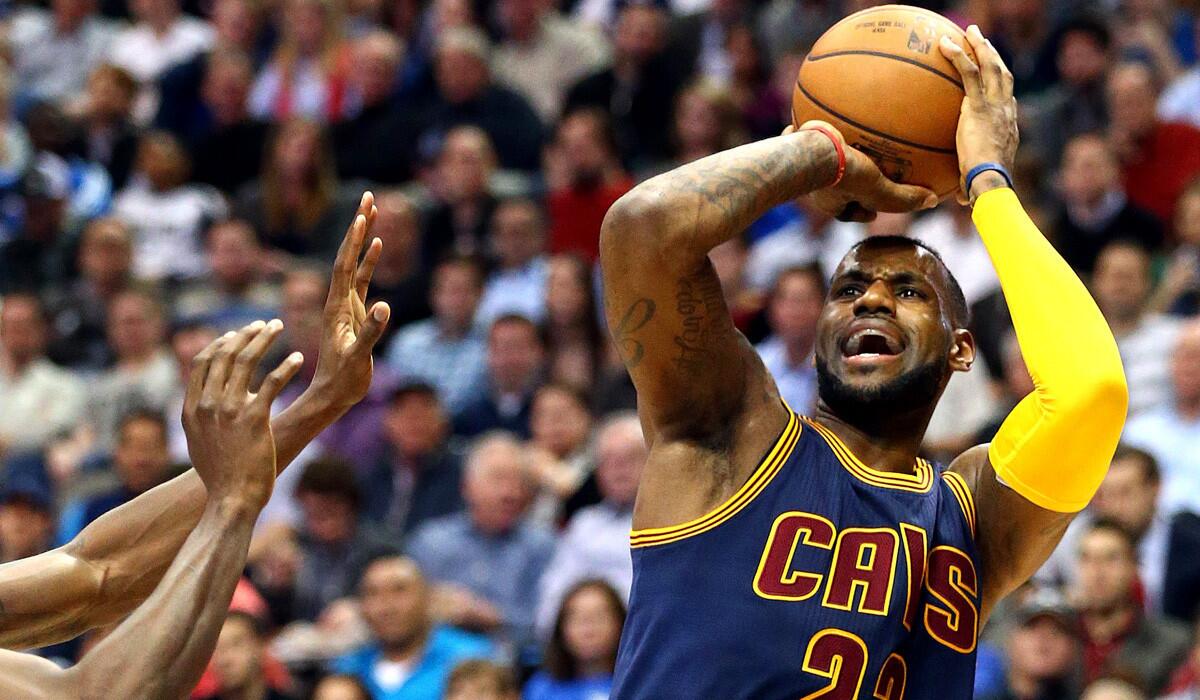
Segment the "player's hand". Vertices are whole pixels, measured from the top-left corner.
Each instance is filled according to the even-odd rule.
[[[803,123],[798,130],[790,126],[784,130],[785,134],[819,125],[838,139],[846,158],[846,169],[841,181],[835,186],[824,188],[811,193],[806,197],[811,205],[843,221],[869,222],[875,219],[877,212],[908,212],[936,206],[938,199],[935,193],[922,187],[899,184],[888,179],[867,155],[847,144],[840,131],[827,122],[815,120]]]
[[[944,56],[950,60],[962,78],[965,94],[962,104],[956,139],[961,177],[979,163],[997,162],[1012,170],[1019,141],[1016,100],[1013,95],[1013,77],[992,45],[980,32],[977,26],[971,24],[966,33],[966,38],[975,56],[975,61],[955,42],[946,37],[941,38],[940,48]],[[1007,186],[1000,174],[984,172],[973,184],[974,193],[960,193],[960,201],[966,203],[986,189]]]
[[[385,302],[377,302],[368,310],[365,303],[372,274],[383,247],[379,238],[372,239],[363,256],[364,242],[377,213],[372,192],[365,192],[354,220],[351,224],[338,251],[323,314],[323,330],[316,370],[310,388],[319,399],[327,403],[339,415],[363,398],[370,387],[373,371],[372,350],[382,335],[390,315],[390,309]]]
[[[194,358],[185,399],[182,419],[192,463],[207,488],[209,500],[236,503],[258,511],[265,505],[273,487],[276,470],[274,442],[270,424],[270,406],[278,394],[301,366],[303,359],[298,352],[290,355],[264,379],[257,393],[250,391],[249,384],[262,358],[284,326],[279,320],[268,323],[256,322],[215,340]]]

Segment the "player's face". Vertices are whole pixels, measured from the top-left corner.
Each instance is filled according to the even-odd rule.
[[[933,405],[953,370],[967,370],[974,354],[966,340],[959,344],[947,310],[949,305],[948,284],[937,260],[924,250],[906,246],[881,248],[861,247],[846,255],[831,281],[830,293],[817,324],[816,359],[820,398],[833,411],[849,421],[856,415],[878,417]]]

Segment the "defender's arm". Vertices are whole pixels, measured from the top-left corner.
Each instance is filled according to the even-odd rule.
[[[1010,414],[990,445],[965,452],[950,468],[963,474],[976,495],[979,528],[977,539],[985,571],[983,597],[985,611],[1028,578],[1045,561],[1075,513],[1087,505],[1104,475],[1119,439],[1127,407],[1127,388],[1116,344],[1106,322],[1082,282],[1026,215],[1015,194],[997,172],[985,172],[972,182],[973,217],[999,277],[1023,355],[1036,387]],[[1016,146],[1015,103],[1012,97],[1012,78],[991,45],[973,28],[966,33],[980,62],[978,69],[958,47],[942,45],[963,76],[967,92],[959,128],[959,149],[964,171],[985,160],[1011,163]]]
[[[652,452],[635,511],[635,528],[672,525],[702,515],[740,486],[787,421],[776,388],[751,345],[735,330],[717,277],[706,255],[712,248],[740,233],[769,208],[834,182],[839,167],[834,137],[845,151],[846,169],[840,186],[823,191],[840,205],[855,199],[868,210],[912,210],[927,203],[932,194],[920,188],[899,186],[886,180],[867,157],[847,147],[830,125],[830,135],[804,129],[707,157],[645,182],[618,201],[606,215],[600,239],[607,319],[639,394],[639,410]]]
[[[67,640],[95,627],[111,624],[134,609],[151,594],[200,518],[205,506],[206,492],[195,470],[190,471],[101,516],[68,544],[44,554],[0,566],[0,647],[20,649],[35,648]],[[375,304],[369,317],[365,305],[367,288],[382,245],[373,240],[361,265],[357,264],[375,210],[371,193],[367,193],[338,253],[325,309],[324,332],[316,375],[308,390],[272,421],[279,471],[286,467],[310,441],[360,399],[369,386],[372,369],[371,350],[387,323],[387,304]]]

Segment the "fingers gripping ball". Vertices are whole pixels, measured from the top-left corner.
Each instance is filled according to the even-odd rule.
[[[945,35],[970,52],[964,33],[955,23],[929,10],[901,5],[886,5],[853,13],[829,29],[815,44],[800,69],[793,97],[793,124],[801,124],[809,120],[825,120],[839,129],[850,145],[872,157],[886,176],[895,181],[927,187],[942,197],[955,193],[959,185],[959,169],[955,146],[956,129],[964,93],[959,74],[938,48],[940,37]]]

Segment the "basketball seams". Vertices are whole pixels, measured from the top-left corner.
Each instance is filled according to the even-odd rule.
[[[813,105],[849,125],[861,131],[908,147],[944,155],[957,155],[956,148],[942,148],[910,141],[887,133],[861,123],[842,114],[817,99],[797,80],[797,88]]]
[[[881,51],[871,50],[848,50],[831,51],[818,55],[809,55],[805,60],[814,62],[825,59],[842,56],[859,55],[869,56],[899,61],[930,72],[946,80],[956,86],[960,91],[964,89],[961,81],[929,65],[913,59]]]

